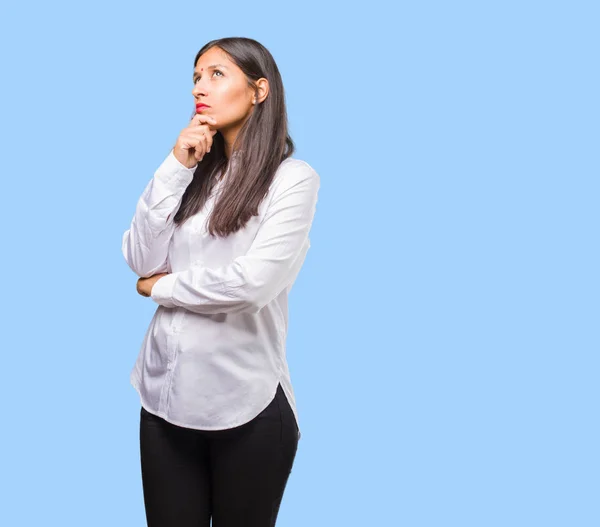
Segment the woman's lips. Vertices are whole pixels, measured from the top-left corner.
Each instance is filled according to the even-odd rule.
[[[196,105],[196,108],[197,112],[198,112],[204,109],[209,108],[209,106],[202,104],[198,104],[200,105]]]

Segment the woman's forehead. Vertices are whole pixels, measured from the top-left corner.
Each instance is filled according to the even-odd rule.
[[[205,69],[212,65],[218,65],[222,67],[232,67],[233,63],[229,58],[226,53],[219,49],[215,47],[210,49],[201,55],[197,62],[196,66],[198,70]]]

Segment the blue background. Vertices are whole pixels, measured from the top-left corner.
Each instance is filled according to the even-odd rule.
[[[192,59],[206,41],[230,35],[256,38],[272,52],[282,73],[296,158],[307,160],[322,177],[309,254],[291,295],[288,356],[303,435],[279,515],[278,526],[533,527],[600,525],[599,492],[599,206],[598,3],[555,1],[349,3],[195,2],[14,3],[0,8],[1,45],[3,284],[1,414],[0,524],[14,526],[58,525],[67,526],[145,525],[139,458],[139,399],[128,378],[156,303],[135,293],[136,278],[120,254],[122,233],[129,227],[137,199],[192,114]]]

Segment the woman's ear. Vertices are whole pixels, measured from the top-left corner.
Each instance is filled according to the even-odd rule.
[[[265,78],[261,78],[256,82],[256,86],[258,93],[258,100],[256,95],[253,100],[253,104],[261,103],[267,98],[269,91],[269,81]]]

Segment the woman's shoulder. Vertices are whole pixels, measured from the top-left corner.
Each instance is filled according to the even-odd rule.
[[[319,176],[317,172],[309,163],[304,160],[290,156],[281,162],[275,174],[275,180],[286,180],[291,183],[295,181],[302,180],[309,178],[315,179],[319,182]]]
[[[315,171],[313,167],[309,163],[304,160],[291,156],[283,160],[280,164],[279,168],[286,167],[299,167],[307,169],[313,171]]]

